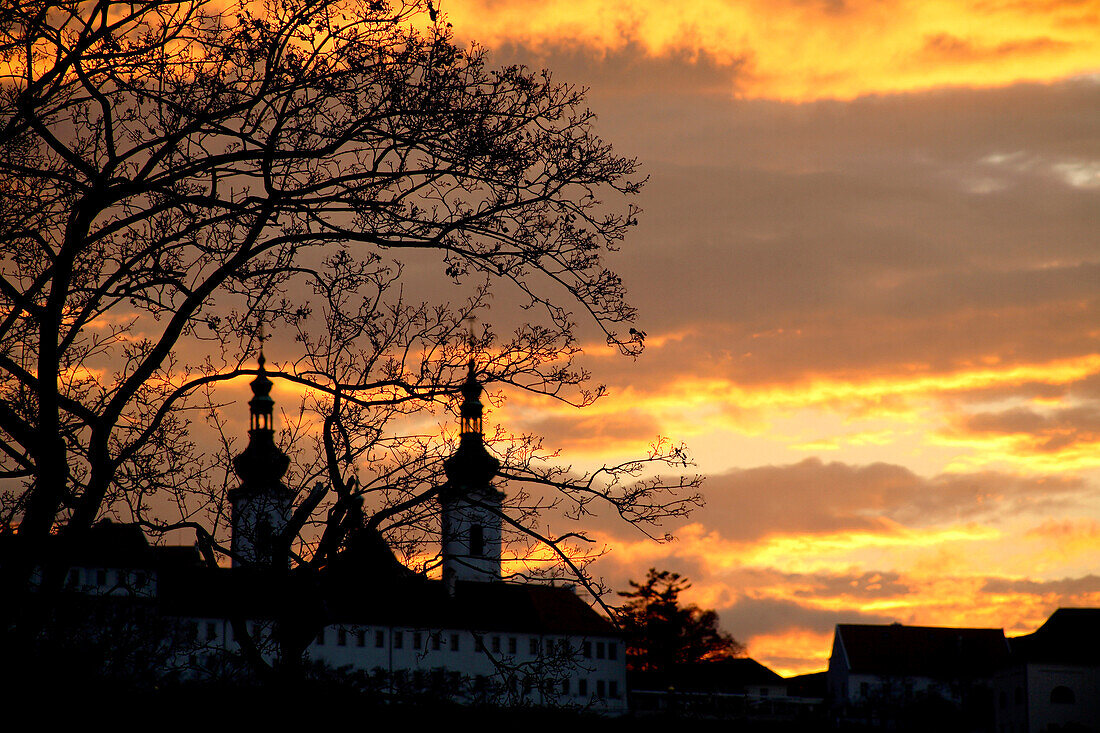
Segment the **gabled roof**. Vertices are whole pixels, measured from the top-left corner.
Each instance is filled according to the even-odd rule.
[[[786,681],[778,674],[753,659],[745,657],[674,665],[670,670],[662,672],[639,672],[631,674],[631,688],[635,690],[666,690],[670,687],[683,692],[743,693],[749,690],[763,686],[785,685]]]
[[[236,615],[257,619],[306,614],[325,624],[389,625],[429,629],[458,629],[549,634],[616,635],[618,630],[568,588],[497,582],[457,582],[453,596],[447,593],[443,582],[417,576],[382,579],[364,575],[348,583],[345,576],[311,579],[292,573],[275,574],[249,568],[223,569],[195,570],[162,576],[160,591],[164,612],[173,615],[218,618]]]
[[[1100,609],[1080,608],[1060,608],[1037,630],[1031,634],[1008,639],[1014,661],[1090,665],[1100,664]]]
[[[51,560],[61,560],[69,564],[80,567],[122,568],[144,570],[174,566],[196,565],[200,557],[193,546],[151,546],[139,525],[118,523],[108,520],[102,520],[89,528],[77,544],[67,543],[64,537],[53,535],[49,537],[45,549]],[[0,561],[9,554],[16,555],[24,550],[20,535],[0,535]]]
[[[884,625],[839,624],[836,628],[836,636],[846,655],[849,672],[896,676],[917,676],[945,679],[991,674],[1008,656],[1008,644],[1001,629],[960,628],[905,626],[900,624]]]

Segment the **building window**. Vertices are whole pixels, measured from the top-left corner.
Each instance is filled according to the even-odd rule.
[[[375,634],[375,648],[383,648],[385,645],[385,635],[383,630],[377,630]]]
[[[588,694],[588,686],[587,679],[580,679],[578,683],[578,696],[584,696]]]
[[[399,631],[395,631],[393,637],[394,635],[394,649],[403,649],[403,632]]]
[[[451,634],[450,643],[450,647],[451,651],[458,652],[460,648],[459,634]]]
[[[517,641],[516,637],[509,637],[508,642],[508,652],[513,655],[517,653]]]
[[[598,680],[596,683],[596,691],[597,697],[601,698],[605,697],[605,684],[603,680]]]
[[[346,629],[340,627],[337,632],[337,644],[342,647],[347,645],[347,633]]]
[[[479,524],[473,524],[470,529],[470,554],[475,557],[482,557],[484,554],[484,532],[483,527]]]
[[[101,586],[106,585],[107,581],[107,571],[104,569],[100,569],[96,571],[96,584]]]
[[[537,637],[532,637],[529,641],[529,653],[532,655],[537,655],[539,652],[539,641]]]
[[[617,681],[611,680],[613,681],[609,681],[609,696],[612,698],[617,698],[619,697]]]
[[[498,636],[492,636],[492,651],[495,653],[500,653],[501,649],[501,638]]]
[[[605,642],[596,642],[596,659],[605,659]]]
[[[475,651],[479,653],[485,652],[485,648],[483,642],[483,637],[478,634],[474,634],[475,646]]]
[[[413,648],[418,651],[422,648],[422,641],[423,641],[421,632],[415,632],[413,636]]]
[[[365,647],[366,643],[366,631],[361,629],[356,631],[356,643],[357,647]]]
[[[617,660],[618,654],[617,655],[618,646],[618,642],[609,642],[607,647],[608,655],[609,660]]]
[[[1055,687],[1051,692],[1050,699],[1051,704],[1075,704],[1075,693],[1068,687],[1063,685]]]
[[[568,695],[570,690],[570,684],[569,679],[563,679],[561,682],[561,695]]]
[[[206,641],[213,641],[217,639],[217,628],[216,623],[212,622],[207,622],[206,627]]]
[[[587,659],[591,658],[592,652],[592,643],[586,640],[582,644],[582,656]]]
[[[431,644],[433,650],[438,651],[441,649],[441,632],[436,632],[431,635]]]

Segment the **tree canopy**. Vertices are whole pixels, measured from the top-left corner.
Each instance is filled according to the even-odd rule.
[[[211,563],[228,553],[226,489],[236,481],[230,465],[235,446],[218,385],[251,373],[263,323],[270,338],[268,375],[305,395],[281,430],[293,463],[285,481],[299,494],[292,525],[295,569],[319,571],[357,527],[381,534],[404,558],[430,570],[439,530],[435,502],[449,441],[423,429],[438,409],[453,409],[469,358],[491,390],[504,384],[584,406],[604,393],[577,364],[579,322],[599,328],[612,347],[637,355],[643,339],[621,281],[604,263],[637,219],[630,198],[643,182],[634,160],[617,155],[597,134],[580,88],[523,67],[489,68],[484,49],[457,45],[445,20],[425,0],[273,0],[235,4],[200,0],[0,0],[0,523],[18,527],[30,560],[3,567],[8,588],[23,589],[48,537],[77,538],[105,514],[139,523],[150,533],[193,530]],[[503,516],[521,559],[542,550],[600,595],[570,545],[587,542],[580,528],[552,536],[538,519],[551,509],[577,520],[601,507],[645,528],[700,503],[683,448],[659,439],[636,460],[585,472],[552,462],[536,437],[499,432],[489,441],[503,460],[502,478],[517,482]],[[505,293],[524,310],[491,314],[506,326],[498,333],[487,312],[490,298]],[[465,288],[460,299],[437,295],[450,283]]]
[[[731,635],[719,629],[717,613],[713,610],[704,610],[693,604],[681,605],[679,595],[691,587],[687,579],[674,572],[650,568],[643,582],[630,581],[631,590],[618,593],[627,600],[620,609],[620,622],[628,636],[627,657],[630,671],[667,672],[673,665],[743,656],[744,649]]]

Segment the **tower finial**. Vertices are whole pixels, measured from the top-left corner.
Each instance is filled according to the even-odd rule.
[[[265,332],[264,323],[261,319],[259,322],[259,331],[258,335],[259,345],[258,363],[260,372],[263,372],[266,361],[264,356],[263,349],[265,338]]]
[[[460,433],[464,436],[470,434],[483,435],[482,424],[483,406],[479,398],[483,390],[476,374],[476,364],[472,355],[468,363],[468,375],[461,388],[461,392],[463,396],[463,401],[460,407],[461,425]]]

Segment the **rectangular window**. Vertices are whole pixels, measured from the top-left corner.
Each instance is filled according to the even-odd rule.
[[[413,636],[413,648],[419,651],[422,647],[422,636],[421,632],[415,632]]]
[[[608,655],[609,660],[617,660],[618,652],[617,654],[618,646],[618,642],[609,642],[607,647]]]
[[[508,652],[513,655],[517,653],[517,639],[514,637],[509,637],[508,642]]]
[[[563,679],[561,682],[561,695],[568,695],[570,690],[570,684],[569,679]]]
[[[342,647],[347,645],[347,632],[345,628],[342,627],[337,630],[337,645]]]
[[[436,632],[431,635],[432,649],[438,652],[441,648],[441,632]]]
[[[588,694],[588,686],[587,679],[581,679],[578,683],[578,696],[584,696]]]
[[[212,622],[207,622],[206,627],[206,641],[213,641],[217,639],[217,627],[216,623]]]
[[[479,653],[485,652],[485,649],[482,636],[474,633],[475,647],[475,651]]]
[[[619,698],[618,690],[618,686],[617,681],[611,680],[613,681],[609,681],[609,694],[611,698]]]
[[[592,643],[586,640],[582,644],[582,656],[587,659],[591,658],[592,652]]]
[[[365,647],[366,643],[366,634],[365,630],[359,629],[356,633],[356,647]]]
[[[394,634],[394,649],[403,649],[403,632],[397,631]]]
[[[605,684],[603,680],[598,680],[596,683],[596,693],[598,697],[603,698],[605,695]]]
[[[604,642],[596,642],[596,659],[605,659],[605,646]]]
[[[451,634],[450,643],[450,650],[456,652],[460,650],[459,634]]]
[[[532,637],[529,641],[529,653],[532,655],[537,655],[539,652],[539,641],[537,637]]]
[[[492,636],[492,651],[495,653],[500,653],[501,649],[501,638],[498,636]]]
[[[375,648],[383,648],[385,645],[385,636],[384,631],[378,629],[375,633]]]

